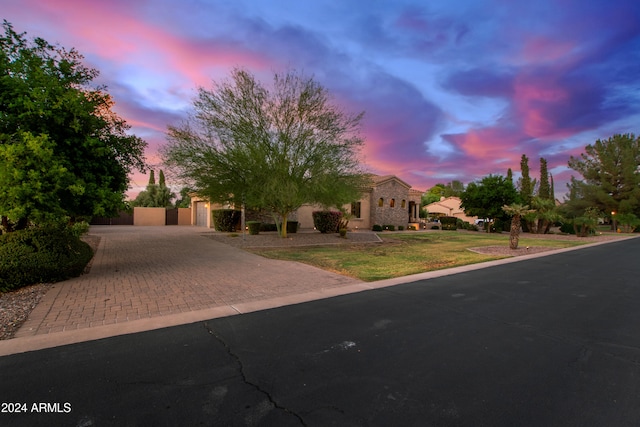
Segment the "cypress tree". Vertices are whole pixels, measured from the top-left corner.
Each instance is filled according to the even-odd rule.
[[[538,192],[538,196],[543,199],[550,199],[550,188],[549,177],[546,159],[540,157],[540,183]]]
[[[522,176],[519,181],[520,194],[523,204],[531,206],[531,202],[533,194],[533,187],[529,172],[528,158],[524,153],[521,158],[521,170]]]

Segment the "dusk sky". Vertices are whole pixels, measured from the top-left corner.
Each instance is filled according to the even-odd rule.
[[[640,0],[464,0],[423,1],[337,0],[235,0],[231,2],[207,0],[106,0],[0,0],[0,16],[14,25],[14,30],[77,50],[85,56],[85,64],[101,71],[97,83],[106,85],[116,103],[114,110],[133,127],[132,132],[148,142],[147,161],[159,169],[158,146],[164,144],[167,125],[177,125],[185,118],[198,87],[212,88],[211,82],[227,78],[234,67],[244,67],[268,84],[274,72],[297,69],[321,82],[344,109],[353,112],[365,111],[363,160],[367,170],[381,175],[394,174],[421,191],[441,182],[460,180],[466,184],[490,174],[505,174],[510,167],[518,177],[521,154],[527,154],[532,177],[538,177],[540,156],[546,158],[555,181],[556,196],[562,200],[571,171],[567,167],[568,156],[582,153],[586,145],[619,133],[640,133]],[[137,174],[132,177],[132,196],[145,186],[148,176]]]

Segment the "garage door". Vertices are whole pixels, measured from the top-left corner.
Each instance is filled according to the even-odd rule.
[[[206,227],[207,225],[207,210],[208,210],[205,202],[197,202],[196,205],[196,225],[199,226]]]

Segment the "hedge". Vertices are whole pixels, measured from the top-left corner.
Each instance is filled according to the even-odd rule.
[[[78,276],[82,273],[93,255],[91,247],[74,235],[72,231],[65,225],[51,225],[41,227],[22,230],[4,234],[0,236],[0,291],[5,292],[28,285],[39,283],[51,283]]]
[[[313,211],[312,214],[314,225],[315,228],[322,233],[335,233],[339,231],[338,229],[342,218],[342,212],[336,211]]]
[[[220,209],[216,210],[212,210],[212,218],[214,223],[214,227],[216,231],[225,232],[234,232],[239,221],[241,217],[241,211],[232,209]]]
[[[446,216],[440,218],[440,222],[442,226],[442,230],[457,230],[457,218],[455,217],[446,217]]]

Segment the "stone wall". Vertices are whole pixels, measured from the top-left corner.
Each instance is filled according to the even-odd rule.
[[[409,220],[408,210],[409,196],[409,189],[404,186],[395,180],[391,180],[375,187],[371,194],[371,219],[372,225],[393,225],[396,227],[401,226],[406,227]],[[383,206],[379,207],[379,199],[383,198]],[[390,206],[392,199],[395,200],[395,207]],[[405,206],[401,207],[404,199]]]

